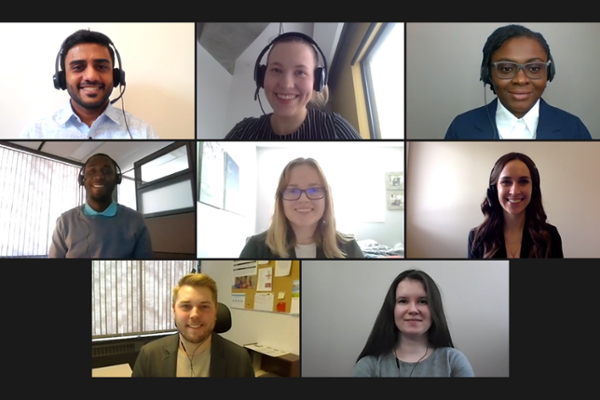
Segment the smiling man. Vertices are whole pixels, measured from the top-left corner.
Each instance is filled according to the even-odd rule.
[[[133,370],[132,377],[254,377],[255,375],[249,354],[244,348],[222,337],[214,332],[217,319],[217,284],[209,275],[192,273],[181,278],[173,291],[172,302],[173,314],[178,333],[150,342],[141,348]]]
[[[89,158],[82,168],[78,180],[79,184],[85,187],[87,198],[86,203],[65,212],[58,218],[56,227],[53,234],[49,254],[49,258],[97,258],[120,259],[153,259],[151,238],[142,214],[113,200],[113,192],[122,179],[122,175],[118,164],[106,154],[98,153]]]
[[[104,34],[87,30],[79,30],[67,38],[62,45],[57,60],[60,64],[60,72],[57,64],[54,79],[54,85],[56,89],[67,91],[71,99],[65,107],[49,117],[40,120],[28,126],[22,134],[24,138],[73,139],[158,139],[151,125],[121,109],[112,106],[123,94],[126,86],[125,77],[119,54],[111,40]],[[114,88],[121,87],[121,94],[113,101],[109,100]],[[115,65],[115,56],[118,61],[119,69]]]

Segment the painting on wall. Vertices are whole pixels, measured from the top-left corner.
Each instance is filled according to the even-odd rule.
[[[386,192],[387,196],[387,209],[390,210],[400,210],[404,209],[404,191],[388,191]]]
[[[401,172],[387,172],[386,174],[385,172],[386,184],[386,190],[403,190],[404,188],[404,180],[403,173]]]

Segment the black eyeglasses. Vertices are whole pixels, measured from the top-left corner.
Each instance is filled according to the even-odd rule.
[[[541,79],[547,76],[547,71],[548,67],[551,63],[551,61],[545,62],[534,62],[523,64],[514,63],[514,62],[501,61],[492,63],[499,79],[511,79],[515,77],[521,69],[522,69],[527,77],[534,80]]]
[[[326,192],[324,188],[314,187],[316,188],[310,188],[305,190],[297,189],[286,189],[282,191],[282,199],[292,201],[297,200],[301,197],[302,193],[305,193],[308,199],[313,200],[318,200],[324,198]]]

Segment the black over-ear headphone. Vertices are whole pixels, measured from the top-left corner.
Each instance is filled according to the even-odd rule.
[[[122,69],[122,65],[120,55],[118,51],[112,41],[105,35],[96,31],[95,34],[101,36],[112,46],[115,55],[118,62],[119,68],[113,68],[113,86],[116,87],[120,85],[126,86],[125,77],[125,73]],[[53,81],[55,89],[60,90],[65,90],[67,87],[66,80],[65,71],[61,70],[59,72],[59,65],[61,57],[63,54],[65,44],[69,38],[67,38],[63,43],[57,55],[55,66],[55,73],[53,77]]]
[[[85,168],[90,159],[97,156],[103,156],[111,160],[113,163],[117,171],[116,178],[116,184],[120,184],[122,181],[122,172],[119,165],[118,165],[116,161],[106,154],[102,153],[98,153],[91,156],[82,167],[79,174],[78,178],[78,182],[80,186],[84,186],[85,174]]]
[[[298,37],[312,44],[318,51],[321,55],[324,67],[317,67],[314,72],[314,78],[313,91],[321,92],[327,83],[328,77],[328,70],[326,58],[317,43],[308,35],[298,32],[287,32],[289,33],[284,33],[278,36],[262,50],[257,59],[254,70],[254,79],[256,83],[255,101],[257,97],[259,89],[264,87],[264,81],[267,68],[265,64],[260,64],[260,62],[265,53],[275,44],[282,39],[286,37]]]
[[[487,84],[491,87],[495,87],[491,76],[491,72],[489,66],[491,59],[491,54],[490,57],[484,57],[481,68],[480,73],[480,81],[483,81],[484,85]],[[548,54],[550,63],[547,70],[548,75],[547,79],[550,83],[553,79],[555,74],[555,64],[551,54]]]
[[[496,185],[493,185],[491,181],[492,179],[492,174],[498,163],[502,157],[497,160],[490,172],[489,181],[489,186],[487,190],[487,202],[490,207],[494,207],[494,205],[498,204],[498,194]],[[537,194],[540,190],[541,181],[539,172],[534,162],[530,159],[533,166],[533,171],[531,171],[533,188],[532,189],[532,197]],[[521,160],[520,156],[525,156],[521,153],[515,153],[516,157],[510,160]]]

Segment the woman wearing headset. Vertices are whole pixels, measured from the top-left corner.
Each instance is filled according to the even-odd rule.
[[[355,238],[339,233],[336,228],[331,191],[324,174],[317,162],[311,158],[297,158],[289,163],[284,169],[281,175],[275,197],[275,209],[271,224],[267,231],[250,238],[240,255],[240,259],[265,259],[342,258],[365,258]]]
[[[258,97],[259,88],[264,88],[266,98],[273,109],[273,113],[264,115],[259,118],[246,118],[237,124],[226,136],[225,140],[277,140],[281,139],[300,140],[362,139],[350,123],[335,113],[327,113],[321,110],[328,100],[327,76],[328,72],[324,55],[314,41],[309,37],[301,33],[291,32],[279,36],[261,52],[256,63],[255,72],[256,89],[255,101]],[[264,54],[271,47],[267,59],[267,65],[258,65]],[[319,66],[317,48],[323,58],[325,66]]]
[[[473,370],[466,356],[460,351],[454,348],[444,311],[440,291],[431,277],[423,271],[407,270],[398,275],[390,286],[367,342],[356,363],[354,373],[355,377],[474,377]]]
[[[545,103],[542,97],[548,82],[552,81],[556,70],[549,46],[541,34],[519,25],[508,25],[497,29],[489,36],[483,50],[480,80],[489,86],[497,98],[484,106],[457,116],[448,129],[445,138],[451,140],[506,139],[571,140],[592,140],[591,135],[579,117]]]
[[[547,217],[543,207],[540,186],[540,176],[536,166],[528,156],[520,153],[509,153],[498,159],[491,172],[487,197],[480,206],[485,218],[483,223],[469,232],[468,258],[563,258],[562,239],[556,227],[547,223]]]

